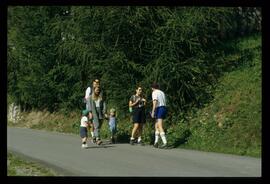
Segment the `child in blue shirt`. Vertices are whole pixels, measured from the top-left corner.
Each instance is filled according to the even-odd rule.
[[[115,137],[117,129],[116,115],[116,111],[113,107],[111,110],[110,108],[109,123],[109,127],[111,134],[110,140],[112,144],[116,143],[116,135]]]

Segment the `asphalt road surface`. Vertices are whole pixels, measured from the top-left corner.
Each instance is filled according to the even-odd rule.
[[[89,147],[86,149],[81,149],[81,141],[79,135],[74,135],[21,128],[12,128],[8,127],[7,132],[7,150],[20,155],[28,159],[40,162],[45,165],[54,169],[59,172],[63,176],[100,176],[104,177],[108,176],[125,177],[212,177],[261,177],[261,159],[257,158],[216,153],[182,149],[160,149],[150,146],[146,146],[123,144],[107,144],[100,146],[88,143]]]

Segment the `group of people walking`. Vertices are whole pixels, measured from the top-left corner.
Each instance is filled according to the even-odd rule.
[[[82,114],[80,130],[80,135],[82,139],[82,146],[83,148],[87,147],[87,141],[88,135],[87,133],[89,129],[91,134],[92,140],[92,142],[98,144],[99,146],[102,142],[100,136],[100,129],[103,123],[104,119],[108,119],[109,117],[109,123],[111,126],[112,124],[111,129],[114,134],[116,128],[115,115],[115,110],[113,109],[110,110],[110,114],[108,117],[107,111],[104,92],[101,88],[99,79],[95,79],[92,84],[92,87],[89,86],[86,90],[84,100],[86,104],[86,109],[82,111]],[[113,140],[113,136],[115,135],[112,135],[112,142]],[[87,123],[86,121],[87,118]]]
[[[116,139],[115,137],[117,129],[116,112],[114,108],[111,108],[108,116],[106,105],[106,96],[103,89],[101,88],[99,79],[95,79],[92,84],[92,87],[88,87],[86,90],[84,99],[86,104],[86,109],[82,111],[82,115],[80,129],[80,135],[82,139],[82,148],[88,147],[87,143],[88,135],[88,130],[91,132],[92,142],[98,145],[102,143],[100,136],[100,129],[103,123],[104,119],[108,120],[109,128],[111,133],[110,142],[114,144]],[[151,84],[152,92],[152,106],[151,117],[155,119],[155,135],[154,148],[167,148],[167,142],[165,134],[163,127],[163,121],[166,117],[167,112],[166,105],[166,100],[164,92],[159,89],[159,85],[156,83]],[[130,140],[130,144],[133,145],[137,142],[139,144],[143,144],[142,135],[143,127],[146,121],[146,111],[145,113],[146,100],[143,96],[143,89],[140,85],[135,89],[135,94],[130,97],[129,102],[129,108],[132,115],[133,128],[132,128]],[[161,137],[163,144],[158,146],[159,137]]]

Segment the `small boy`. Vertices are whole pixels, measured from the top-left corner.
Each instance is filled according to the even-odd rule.
[[[111,134],[111,136],[110,140],[113,145],[116,141],[116,139],[115,135],[117,130],[116,115],[116,110],[113,108],[110,109],[109,122],[109,126]]]
[[[82,144],[81,146],[82,148],[86,148],[88,147],[87,143],[88,133],[87,129],[89,125],[88,118],[89,114],[89,110],[86,109],[82,111],[82,115],[80,127],[80,136],[82,140]]]

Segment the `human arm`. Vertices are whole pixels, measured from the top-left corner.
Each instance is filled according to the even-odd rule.
[[[90,122],[93,118],[92,112],[90,110],[89,112],[89,115],[88,116]]]
[[[107,109],[105,101],[102,102],[103,104],[102,108],[103,106],[102,112],[106,119],[108,118],[107,111]]]
[[[85,99],[88,99],[90,95],[91,91],[91,87],[88,87],[85,92]]]
[[[154,115],[157,104],[157,100],[155,100],[157,99],[153,100],[153,105],[152,110],[151,117],[154,118]]]
[[[143,98],[142,97],[143,104],[145,107],[147,103],[145,98]]]
[[[154,118],[154,116],[155,110],[158,104],[158,97],[156,91],[153,91],[152,96],[152,105],[153,103],[152,108],[151,117]]]
[[[140,100],[138,97],[137,100],[134,102],[133,103],[134,99],[132,98],[136,98],[132,96],[130,100],[129,101],[129,107],[132,107],[136,105]]]

